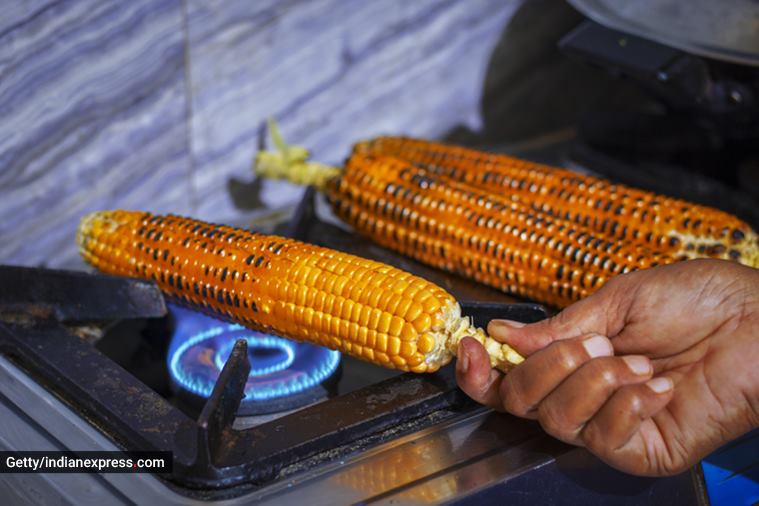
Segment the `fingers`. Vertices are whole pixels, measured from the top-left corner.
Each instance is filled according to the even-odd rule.
[[[666,406],[672,397],[674,383],[667,377],[658,377],[641,384],[631,385],[620,388],[585,426],[581,434],[582,441],[589,450],[613,465],[624,464],[623,460],[630,456],[629,454],[644,455],[648,454],[648,448],[640,448],[645,438],[635,437],[641,427],[642,422],[653,416]]]
[[[490,336],[499,341],[507,343],[523,355],[528,356],[555,341],[573,338],[589,334],[597,334],[607,336],[614,336],[623,328],[625,316],[631,302],[632,287],[639,283],[633,275],[624,275],[612,279],[597,292],[582,300],[573,304],[551,318],[527,325],[507,320],[494,320],[490,322],[487,329]]]
[[[500,393],[505,409],[515,415],[525,417],[535,417],[538,405],[569,376],[587,362],[594,358],[613,355],[613,349],[609,339],[599,335],[592,335],[579,338],[556,342],[544,349],[536,352],[529,358],[506,375],[500,386]]]
[[[604,357],[589,361],[572,374],[543,400],[538,407],[538,419],[546,432],[563,441],[573,444],[582,444],[580,434],[589,420],[593,418],[615,392],[621,387],[644,382],[651,377],[653,370],[651,362],[645,356],[626,356],[624,357]]]
[[[477,402],[503,412],[503,406],[499,396],[499,388],[504,374],[491,368],[490,359],[484,347],[471,337],[465,337],[460,342],[457,354],[456,377],[460,388],[471,398]]]

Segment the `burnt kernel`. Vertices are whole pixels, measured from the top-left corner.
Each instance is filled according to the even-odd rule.
[[[225,290],[225,299],[227,304],[231,306],[232,304],[233,306],[233,300],[229,292]]]
[[[563,276],[564,270],[564,266],[562,263],[558,268],[556,272],[556,278],[557,280],[561,280]]]
[[[240,300],[238,295],[236,294],[235,294],[233,303],[235,307],[240,307]]]
[[[217,297],[216,298],[218,302],[222,304],[225,302],[224,298],[224,294],[225,290],[224,289],[220,289],[217,293]]]
[[[166,261],[168,260],[169,252],[168,248],[167,250],[166,248],[163,253],[163,260]]]
[[[258,312],[258,309],[255,301],[251,301],[250,307],[254,312]]]
[[[742,230],[738,229],[734,229],[731,234],[731,238],[735,241],[740,241],[744,239],[745,239],[745,234]]]
[[[669,239],[669,243],[668,243],[670,247],[677,247],[680,243],[680,239],[677,237],[670,237]]]
[[[197,282],[194,282],[193,284],[193,288],[194,292],[196,295],[200,295],[200,291],[199,286]]]
[[[730,249],[729,252],[729,257],[733,260],[739,260],[741,257],[741,252],[735,249]]]
[[[250,255],[245,259],[245,263],[249,265],[251,265],[251,264],[255,258],[255,255]]]
[[[173,274],[169,274],[168,279],[168,284],[173,287],[174,285],[174,276]],[[163,276],[163,271],[162,273],[162,278]]]
[[[265,259],[263,255],[260,256],[256,258],[254,265],[256,267],[260,267],[261,264]]]
[[[228,269],[229,268],[225,267],[224,268],[221,273],[220,279],[223,283],[226,280]]]
[[[697,252],[700,254],[704,254],[706,250],[706,245],[702,244],[700,244],[697,249]]]
[[[709,247],[707,252],[709,255],[716,256],[724,254],[727,250],[726,246],[721,244],[717,244]]]

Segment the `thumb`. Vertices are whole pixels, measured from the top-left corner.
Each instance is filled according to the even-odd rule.
[[[608,285],[592,295],[573,304],[554,316],[536,323],[528,324],[507,320],[492,320],[488,325],[488,334],[496,340],[510,345],[523,355],[528,356],[557,340],[568,339],[590,334],[598,334],[611,337],[619,333],[624,325],[624,320],[628,304],[625,297],[620,297],[616,295],[623,292]]]

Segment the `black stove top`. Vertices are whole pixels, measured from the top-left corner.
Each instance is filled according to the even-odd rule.
[[[0,271],[4,283],[17,287],[0,298],[0,343],[3,353],[123,448],[131,451],[154,450],[173,451],[173,471],[162,479],[190,495],[222,497],[237,496],[278,479],[295,469],[303,469],[462,413],[478,409],[456,387],[451,365],[432,375],[401,374],[358,361],[318,347],[297,344],[209,318],[171,305],[168,312],[155,284],[126,278],[5,266]],[[309,191],[285,234],[380,260],[408,269],[443,285],[459,298],[465,311],[481,326],[495,316],[530,322],[546,317],[544,307],[518,301],[498,292],[426,267],[375,246],[338,227],[317,219],[313,191]]]

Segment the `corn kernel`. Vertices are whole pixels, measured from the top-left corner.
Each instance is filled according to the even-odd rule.
[[[381,352],[385,352],[388,351],[388,338],[387,334],[382,333],[378,332],[376,338],[375,349]]]
[[[432,323],[432,319],[429,314],[423,313],[412,322],[416,330],[420,333],[427,331],[431,327]]]
[[[408,341],[412,341],[416,339],[419,334],[413,324],[408,322],[405,322],[402,328],[400,335],[401,340]]]
[[[401,348],[401,340],[397,337],[388,336],[388,351],[390,355],[399,355]]]
[[[386,312],[382,312],[379,319],[377,327],[377,331],[381,333],[386,333],[389,331],[390,325],[392,319],[392,315]]]
[[[417,347],[420,352],[426,354],[432,351],[435,347],[435,341],[433,337],[429,334],[424,334],[419,337],[417,343]]]
[[[403,319],[397,316],[392,316],[389,326],[387,333],[394,336],[400,336],[405,322]]]

